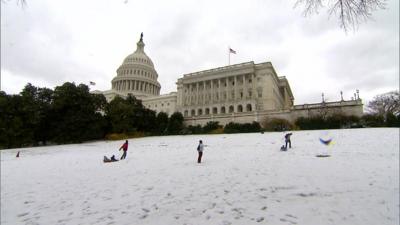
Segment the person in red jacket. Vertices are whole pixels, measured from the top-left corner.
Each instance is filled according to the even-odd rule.
[[[126,142],[120,147],[119,152],[122,148],[123,152],[123,155],[121,156],[121,160],[125,159],[127,154],[128,146],[128,140],[126,140]]]

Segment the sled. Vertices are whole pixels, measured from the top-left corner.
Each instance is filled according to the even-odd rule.
[[[320,154],[316,155],[316,157],[330,157],[330,155],[325,155]]]
[[[113,160],[106,157],[104,157],[103,162],[105,163],[116,162],[120,160]]]

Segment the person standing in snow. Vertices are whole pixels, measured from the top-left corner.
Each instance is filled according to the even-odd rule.
[[[198,163],[201,163],[202,153],[203,155],[204,146],[202,142],[202,139],[201,141],[200,139],[199,144],[197,148],[198,154]]]
[[[284,136],[285,138],[285,149],[287,149],[287,146],[289,142],[289,148],[291,148],[291,142],[290,137],[292,134],[293,133],[288,133]]]
[[[121,160],[125,159],[127,154],[128,146],[128,140],[126,140],[126,142],[120,147],[119,152],[122,148],[123,152],[123,155],[121,156]]]

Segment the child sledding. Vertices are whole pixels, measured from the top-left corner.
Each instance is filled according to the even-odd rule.
[[[289,144],[289,148],[291,148],[291,144],[290,135],[291,137],[292,133],[287,133],[287,135],[286,133],[284,137],[285,139],[285,145],[282,145],[280,149],[282,151],[287,151],[288,144]]]
[[[115,158],[115,154],[114,156],[113,154],[111,158],[109,158],[106,156],[104,156],[103,162],[106,163],[119,161]]]
[[[123,153],[121,157],[121,160],[125,159],[127,154],[128,146],[128,140],[126,140],[124,144],[119,148],[119,151],[123,150]],[[120,161],[115,158],[115,154],[114,156],[113,154],[111,158],[109,158],[106,156],[104,156],[103,161],[105,163]]]

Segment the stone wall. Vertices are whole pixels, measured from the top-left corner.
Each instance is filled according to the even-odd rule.
[[[200,125],[204,126],[207,122],[212,121],[218,121],[220,125],[225,125],[231,122],[240,123],[251,123],[254,121],[259,122],[261,126],[266,119],[277,118],[288,120],[289,122],[294,123],[298,117],[310,117],[320,115],[331,115],[336,113],[340,113],[346,115],[352,115],[360,117],[363,115],[363,105],[361,99],[356,100],[333,102],[328,102],[312,104],[296,105],[289,109],[282,110],[276,111],[268,111],[268,110],[248,112],[236,113],[230,113],[219,115],[195,116],[189,117],[185,117],[185,125]]]

